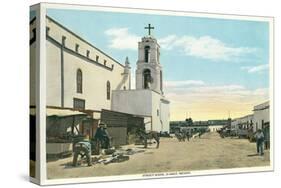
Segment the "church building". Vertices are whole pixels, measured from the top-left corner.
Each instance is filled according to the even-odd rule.
[[[169,101],[164,97],[163,86],[163,78],[162,67],[160,63],[160,47],[156,40],[150,33],[151,26],[149,24],[149,35],[142,38],[138,45],[138,57],[136,73],[136,89],[131,90],[131,69],[129,60],[124,53],[125,62],[121,63],[61,24],[47,15],[46,21],[46,101],[47,113],[54,114],[54,110],[50,112],[51,109],[62,110],[70,110],[72,115],[75,115],[75,111],[86,113],[91,116],[94,120],[100,120],[102,110],[124,113],[145,118],[146,130],[165,131],[169,131]],[[30,20],[30,70],[31,74],[30,85],[30,105],[35,107],[35,87],[36,81],[35,77],[36,63],[36,19]]]

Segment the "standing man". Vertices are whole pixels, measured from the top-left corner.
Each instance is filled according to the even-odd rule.
[[[109,134],[107,130],[107,126],[105,123],[103,126],[103,139],[105,143],[105,149],[109,149],[110,147],[110,138]]]
[[[263,151],[264,139],[264,135],[261,129],[258,129],[258,130],[255,136],[256,138],[257,153],[260,155],[264,155]]]
[[[199,128],[199,138],[201,138],[202,132],[201,128],[200,130]]]
[[[110,138],[109,134],[107,130],[107,127],[105,123],[101,122],[99,125],[99,126],[96,132],[95,137],[101,144],[101,147],[106,149],[110,148]]]
[[[190,137],[191,133],[190,135],[190,129],[187,129],[186,132],[187,139],[189,142]]]

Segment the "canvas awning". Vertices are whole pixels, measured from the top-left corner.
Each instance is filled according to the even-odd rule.
[[[57,116],[62,117],[66,116],[81,115],[87,115],[87,114],[82,112],[73,110],[61,109],[48,109],[47,107],[46,114],[48,116]]]
[[[75,110],[63,109],[59,109],[47,108],[46,111],[46,116],[55,116],[62,117],[69,116],[80,115],[84,115],[86,116],[87,114],[80,111]],[[36,109],[34,108],[30,108],[30,115],[35,115]]]

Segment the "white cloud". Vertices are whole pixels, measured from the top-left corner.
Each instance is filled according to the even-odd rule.
[[[267,64],[261,64],[263,65],[254,66],[250,67],[252,66],[241,67],[242,70],[245,70],[249,73],[257,73],[262,72],[269,69],[269,65]]]
[[[235,58],[251,53],[256,52],[256,48],[242,47],[232,47],[228,45],[217,39],[213,38],[209,36],[203,36],[198,38],[191,36],[185,36],[179,37],[175,35],[171,35],[164,38],[159,39],[159,42],[162,47],[163,48],[168,50],[181,49],[184,53],[185,55],[198,57],[211,60],[218,60],[229,61],[233,59],[231,58]]]
[[[203,81],[199,80],[185,80],[181,81],[165,81],[164,84],[165,87],[185,87],[199,85],[204,85],[205,83]]]
[[[169,50],[170,50],[175,47],[175,44],[174,44],[176,40],[177,42],[178,38],[176,35],[169,35],[169,36],[159,39],[158,41],[162,48]]]
[[[122,50],[126,49],[133,50],[137,50],[138,46],[138,42],[140,39],[140,37],[136,35],[129,33],[129,29],[127,28],[112,28],[105,31],[105,34],[111,38],[109,45],[110,48],[118,49]]]
[[[165,90],[166,96],[170,99],[175,102],[181,103],[185,103],[187,101],[190,103],[197,103],[197,102],[201,103],[204,101],[208,103],[217,101],[216,102],[239,103],[239,104],[246,103],[250,103],[252,104],[262,99],[264,100],[268,99],[268,88],[249,89],[241,85],[232,84],[228,85],[216,85],[205,83],[200,84],[201,81],[198,81],[198,84],[191,85],[193,84],[187,85],[190,87],[184,87],[184,83],[188,83],[190,81],[178,81],[174,84],[165,84]],[[191,81],[195,83],[195,81]]]
[[[188,56],[192,56],[206,59],[210,60],[221,61],[234,61],[238,58],[244,55],[249,54],[256,52],[257,48],[241,47],[232,47],[228,45],[217,39],[213,38],[209,36],[202,36],[197,38],[192,36],[185,35],[180,37],[176,35],[170,35],[165,37],[158,39],[159,44],[163,49],[170,50],[178,50]],[[125,49],[130,50],[137,50],[138,46],[137,45],[141,38],[141,37],[129,32],[129,28],[112,28],[105,31],[105,34],[110,38],[109,47],[111,48],[123,50]]]

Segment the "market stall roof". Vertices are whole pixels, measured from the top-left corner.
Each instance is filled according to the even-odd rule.
[[[71,110],[61,109],[47,109],[46,113],[48,117],[49,116],[66,116],[81,115],[86,115],[88,114],[78,111]]]
[[[57,109],[47,108],[46,111],[46,116],[56,116],[63,117],[67,116],[80,115],[87,115],[87,114],[76,110],[62,109]],[[30,113],[31,115],[35,115],[35,110],[37,109],[33,108],[30,108]]]

